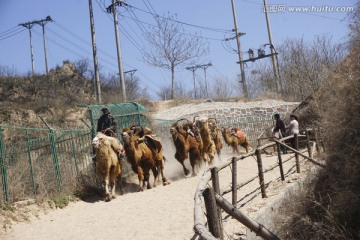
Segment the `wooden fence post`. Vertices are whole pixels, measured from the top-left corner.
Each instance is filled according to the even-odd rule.
[[[211,168],[212,183],[213,191],[218,194],[220,194],[219,177],[218,173],[219,169],[216,167],[215,167]],[[221,208],[219,207],[217,207],[218,213],[220,221],[221,221]]]
[[[237,220],[243,224],[252,231],[254,232],[263,239],[270,240],[279,240],[281,239],[262,225],[254,221],[249,218],[239,210],[226,201],[224,198],[219,195],[215,195],[216,202],[224,211]]]
[[[296,152],[295,151],[296,167],[297,173],[300,173],[300,169],[299,154]],[[294,145],[295,150],[298,150],[299,146],[298,148],[298,134],[294,134],[293,139],[294,137],[294,144],[295,146]]]
[[[261,190],[262,198],[266,198],[267,197],[266,194],[265,184],[263,171],[261,155],[261,151],[258,149],[256,149],[257,162],[258,166],[259,180]]]
[[[278,143],[276,143],[278,155],[279,166],[281,178],[282,182],[283,181],[285,180],[283,168],[283,166],[281,154],[280,144]]]
[[[315,127],[313,128],[314,134],[314,135],[316,146],[317,153],[320,153],[320,148],[319,144],[317,131]]]
[[[235,207],[237,204],[237,161],[235,157],[233,157],[232,160],[232,203]]]
[[[308,154],[311,159],[312,157],[312,152],[310,140],[309,131],[308,129],[305,130],[306,134],[307,144]]]
[[[223,235],[220,222],[220,218],[218,214],[217,208],[214,191],[211,187],[204,189],[203,193],[205,204],[207,219],[209,230],[215,238],[218,238],[223,239]]]

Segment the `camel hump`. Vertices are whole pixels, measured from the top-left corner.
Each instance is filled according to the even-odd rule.
[[[162,149],[162,145],[160,141],[159,140],[156,135],[145,135],[145,142],[149,148],[158,152],[160,152]]]

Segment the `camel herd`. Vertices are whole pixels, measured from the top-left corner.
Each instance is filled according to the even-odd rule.
[[[139,191],[152,188],[152,186],[149,181],[151,171],[154,177],[153,187],[160,181],[160,176],[164,186],[171,183],[167,180],[164,174],[164,163],[166,159],[163,154],[163,148],[161,143],[150,129],[136,125],[129,128],[124,128],[122,134],[123,146],[117,138],[106,136],[99,131],[93,141],[93,145],[96,151],[96,176],[102,180],[105,190],[105,201],[109,201],[115,197],[115,183],[118,178],[121,194],[122,194],[121,175],[125,157],[130,164],[133,171],[138,176],[139,184]],[[245,148],[247,153],[249,150],[249,142],[246,134],[238,129],[218,126],[216,119],[203,117],[195,117],[192,122],[186,119],[182,119],[173,124],[170,129],[170,133],[176,150],[175,155],[176,160],[182,165],[185,177],[191,173],[185,166],[185,160],[189,158],[192,169],[192,176],[196,176],[202,164],[209,167],[214,165],[214,158],[216,153],[220,159],[222,146],[222,137],[225,143],[233,148],[233,153],[239,154],[239,145]],[[119,151],[125,152],[125,156],[119,156],[115,153]]]

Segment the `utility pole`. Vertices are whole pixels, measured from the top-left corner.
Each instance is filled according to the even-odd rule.
[[[279,75],[278,68],[279,70],[278,65],[277,58],[275,52],[276,54],[272,41],[272,35],[271,31],[270,22],[268,15],[268,8],[266,2],[266,0],[263,0],[264,4],[264,11],[266,19],[268,33],[270,48],[272,56],[273,69],[275,78],[276,88],[277,93],[280,93],[281,91],[280,77]]]
[[[95,30],[93,14],[92,1],[93,0],[89,0],[89,7],[90,21],[91,33],[92,41],[93,57],[94,69],[94,73],[95,89],[97,102],[98,104],[102,103],[101,93],[101,89],[99,77],[99,70],[98,65],[97,50],[96,45]]]
[[[196,100],[196,86],[195,73],[196,69],[201,68],[204,70],[205,80],[206,93],[206,97],[208,97],[208,87],[206,75],[206,69],[211,66],[214,66],[210,63],[206,64],[200,65],[190,66],[192,67],[186,67],[187,70],[191,70],[193,73],[194,89],[194,97]]]
[[[240,36],[238,32],[238,28],[237,24],[235,8],[234,4],[234,0],[231,0],[232,6],[233,15],[234,21],[235,31],[237,42],[237,47],[239,62],[240,67],[240,71],[241,81],[243,89],[243,93],[245,98],[248,98],[248,94],[246,81],[245,76],[244,68],[244,64],[242,61],[242,57],[240,41]]]
[[[131,80],[133,80],[133,76],[137,70],[138,69],[132,69],[134,70],[125,71],[124,73],[124,77],[128,72],[130,74]]]
[[[32,43],[32,36],[31,29],[34,25],[36,23],[30,22],[26,22],[28,23],[22,23],[18,25],[21,26],[22,26],[28,29],[29,30],[30,42],[30,46],[31,60],[32,72],[32,76],[34,76],[34,59]]]
[[[193,72],[193,76],[194,90],[194,99],[195,99],[197,98],[196,93],[196,83],[195,76],[195,72],[197,68],[196,66],[194,67],[187,67],[186,69],[191,71]]]
[[[208,87],[207,78],[206,69],[211,66],[213,66],[212,63],[207,63],[209,64],[200,65],[198,66],[204,70],[205,83],[206,93],[206,94],[207,99],[209,95],[208,92]]]
[[[117,16],[116,5],[123,6],[123,5],[127,6],[127,4],[121,1],[117,0],[112,0],[112,4],[106,8],[108,13],[113,13],[115,33],[117,48],[118,64],[120,79],[120,83],[122,91],[123,102],[125,102],[127,101],[125,85],[125,81],[124,76],[122,62],[122,57],[120,43],[120,38],[118,28],[118,20]]]
[[[37,24],[42,26],[43,38],[44,50],[45,60],[46,74],[48,74],[48,66],[46,50],[46,45],[45,30],[45,26],[48,22],[52,22],[53,21],[50,16],[48,16],[44,19],[38,20],[36,20],[29,22],[19,24],[19,26],[22,26],[29,29],[30,39],[30,49],[31,53],[32,71],[32,75],[34,75],[34,58],[32,44],[32,35],[31,30],[34,25]]]
[[[45,29],[45,25],[49,22],[52,22],[53,21],[50,16],[47,16],[46,19],[40,20],[39,19],[38,24],[42,26],[43,40],[44,49],[45,63],[46,70],[46,74],[47,76],[49,71],[48,67],[48,63],[46,47]]]

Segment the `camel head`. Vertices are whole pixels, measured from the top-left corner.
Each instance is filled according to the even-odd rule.
[[[179,133],[178,132],[177,127],[174,127],[174,126],[170,128],[170,133],[172,136],[174,140],[176,140],[178,136]]]
[[[99,131],[92,141],[92,145],[96,148],[99,148],[101,144],[102,145],[107,139],[107,136],[104,134],[100,132]]]
[[[198,118],[195,123],[196,126],[200,129],[207,129],[208,127],[208,119],[205,117],[201,117],[203,118]]]
[[[214,118],[212,118],[208,120],[208,125],[211,130],[216,130],[217,126],[216,121]]]
[[[144,129],[139,125],[134,125],[130,127],[130,131],[131,129],[134,135],[138,135],[140,137],[144,136]]]
[[[122,133],[121,135],[124,142],[124,144],[128,145],[129,143],[130,145],[130,141],[132,134],[133,136],[133,130],[132,130],[129,128],[124,128]]]

